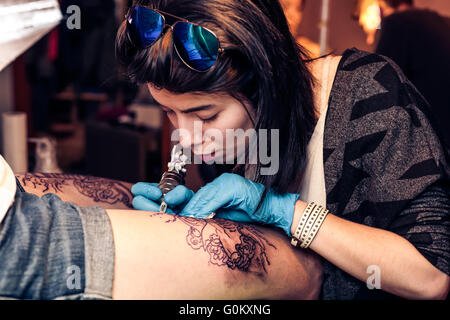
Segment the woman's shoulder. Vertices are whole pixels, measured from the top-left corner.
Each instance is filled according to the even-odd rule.
[[[428,117],[429,109],[428,104],[395,64],[383,56],[350,48],[343,53],[328,109],[324,134],[324,166],[327,189],[327,203],[328,209],[338,215],[360,223],[374,218],[379,226],[386,227],[409,202],[423,192],[428,186],[441,179],[446,180],[450,177],[450,168],[443,149]]]
[[[342,112],[344,108],[351,114],[350,120],[354,120],[367,115],[371,113],[385,111],[392,114],[404,113],[408,106],[414,105],[423,112],[427,114],[428,104],[424,98],[404,74],[403,72],[394,61],[382,55],[351,48],[344,52],[340,61],[331,93],[333,102]]]
[[[339,64],[332,91],[327,124],[332,127],[337,139],[341,136],[337,132],[337,128],[344,125],[354,131],[356,126],[362,126],[364,132],[371,128],[376,131],[387,131],[410,130],[417,128],[428,131],[426,136],[430,139],[434,138],[430,124],[430,108],[428,103],[395,63],[388,58],[381,55],[352,48],[345,51]]]
[[[338,71],[344,71],[347,78],[350,77],[354,79],[358,82],[364,82],[368,77],[373,78],[381,72],[386,73],[387,77],[380,78],[377,80],[386,82],[387,81],[391,82],[394,80],[397,82],[405,82],[408,80],[399,66],[394,61],[387,57],[379,54],[365,51],[355,48],[351,48],[344,51],[339,66]]]

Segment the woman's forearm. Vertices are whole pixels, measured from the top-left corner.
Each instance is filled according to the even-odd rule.
[[[379,270],[381,289],[404,298],[421,299],[433,299],[444,298],[448,289],[449,277],[437,269],[409,242],[404,238],[392,232],[355,223],[329,214],[325,220],[310,246],[311,249],[341,269],[365,283],[375,270]],[[302,203],[296,207],[292,229],[293,234],[306,205]],[[368,269],[369,265],[376,269]]]

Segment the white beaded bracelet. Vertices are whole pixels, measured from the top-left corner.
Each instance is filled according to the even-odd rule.
[[[300,241],[300,236],[307,221],[309,216],[315,207],[317,205],[313,202],[310,202],[307,206],[302,215],[300,219],[295,232],[292,238],[291,239],[291,243],[293,246],[297,246],[299,239]]]

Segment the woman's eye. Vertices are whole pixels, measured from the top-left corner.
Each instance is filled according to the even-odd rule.
[[[213,121],[217,118],[218,114],[215,114],[214,116],[207,118],[201,118],[202,121],[206,123]]]

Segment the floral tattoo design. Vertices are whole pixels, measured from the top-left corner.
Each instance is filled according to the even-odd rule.
[[[128,188],[120,182],[103,178],[65,174],[33,173],[34,174],[28,173],[21,177],[18,177],[21,184],[25,187],[32,184],[34,188],[38,187],[44,187],[43,192],[52,192],[56,194],[63,191],[65,186],[73,186],[81,194],[87,197],[92,198],[95,202],[112,204],[122,203],[132,209],[131,201],[132,197]]]
[[[186,224],[189,228],[186,237],[186,242],[192,249],[205,251],[209,256],[209,263],[219,266],[226,266],[234,271],[236,269],[241,271],[259,273],[257,274],[267,273],[267,266],[271,264],[266,253],[267,247],[277,248],[269,242],[259,230],[252,226],[218,218],[206,220],[174,215],[169,217],[165,214],[161,213],[152,213],[152,217],[158,216],[162,218],[167,218],[166,223],[174,222],[178,220]]]

